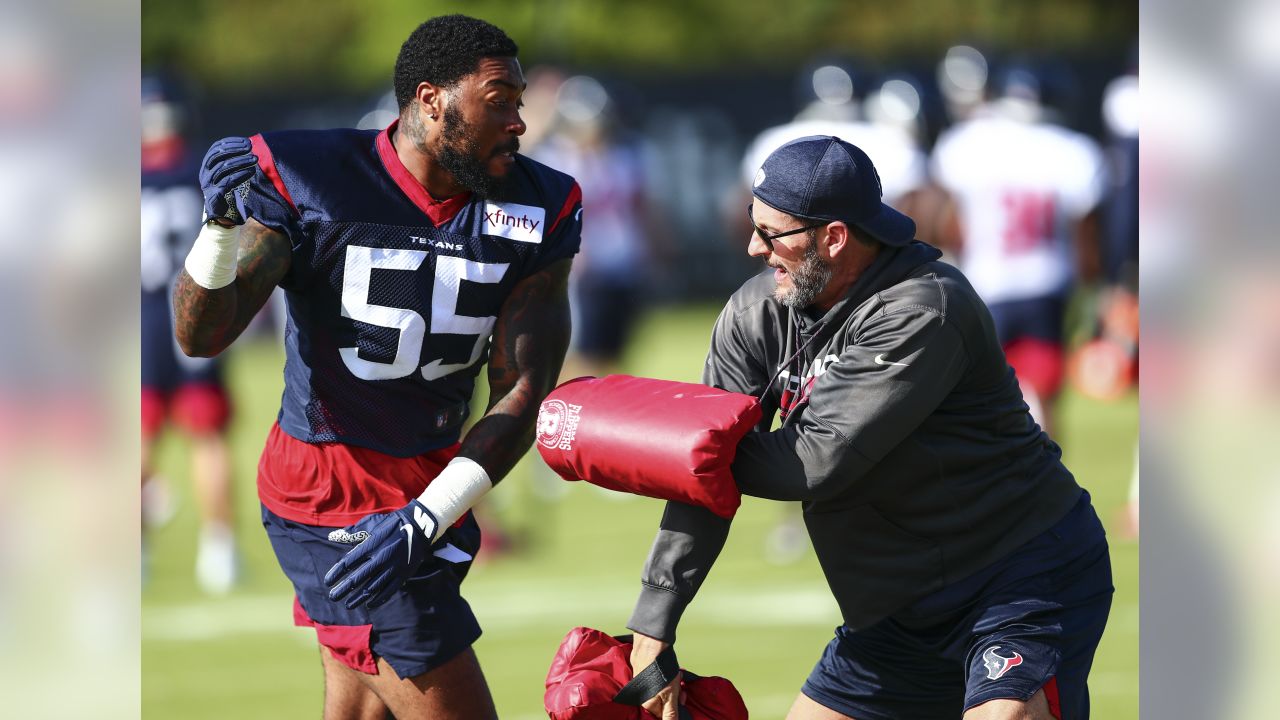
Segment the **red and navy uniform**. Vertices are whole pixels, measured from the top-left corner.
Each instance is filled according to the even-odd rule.
[[[150,438],[160,431],[166,419],[171,419],[188,432],[203,433],[220,431],[226,426],[230,408],[222,380],[220,362],[215,359],[186,357],[179,349],[174,337],[171,297],[172,285],[199,230],[203,199],[195,181],[196,173],[193,167],[181,164],[163,171],[142,171],[141,178],[141,410],[143,435]]]
[[[395,124],[383,131],[336,130],[271,132],[251,138],[260,167],[245,206],[255,220],[288,236],[293,246],[292,265],[281,283],[287,298],[285,386],[278,426],[289,438],[311,444],[337,442],[403,458],[448,448],[457,442],[496,319],[511,289],[523,279],[577,253],[580,240],[581,191],[573,178],[520,155],[511,173],[503,201],[479,199],[467,193],[442,201],[435,201],[400,162],[389,138]],[[399,508],[423,489],[386,494],[315,498],[310,488],[296,486],[264,456],[260,492],[263,502],[276,513],[305,523],[342,525],[371,513]]]
[[[431,197],[399,160],[391,141],[395,123],[384,131],[337,130],[268,132],[251,138],[259,166],[244,203],[249,217],[287,236],[293,248],[290,268],[280,283],[287,295],[285,383],[281,410],[260,462],[258,484],[264,524],[283,569],[293,582],[299,602],[296,622],[316,627],[321,642],[352,668],[376,673],[375,657],[384,657],[401,677],[412,677],[438,666],[475,641],[481,630],[457,587],[469,564],[432,557],[390,602],[373,610],[329,602],[321,577],[351,547],[327,541],[328,528],[352,524],[372,513],[396,510],[418,495],[457,451],[458,441],[496,320],[513,288],[524,279],[576,254],[580,245],[581,191],[573,178],[519,155],[500,201],[465,193],[439,202]],[[480,535],[471,515],[443,535],[440,545],[474,555]]]

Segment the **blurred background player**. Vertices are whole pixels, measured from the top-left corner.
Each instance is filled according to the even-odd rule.
[[[1086,136],[1051,122],[1041,101],[1042,83],[1029,68],[1011,67],[1004,74],[995,99],[941,134],[932,155],[932,177],[951,195],[953,216],[935,240],[958,257],[961,268],[991,310],[999,336],[1035,419],[1051,431],[1053,404],[1061,388],[1064,372],[1064,323],[1068,296],[1076,279],[1079,254],[1096,247],[1097,208],[1106,188],[1104,158],[1097,144]]]
[[[744,203],[750,201],[750,190],[757,171],[769,154],[786,143],[805,136],[828,135],[839,137],[863,149],[872,159],[878,169],[886,201],[910,213],[912,196],[925,184],[927,159],[919,143],[920,97],[915,87],[905,76],[889,78],[868,95],[865,112],[855,93],[854,72],[837,64],[824,64],[804,75],[804,95],[810,99],[789,123],[763,130],[748,146],[742,161],[742,174],[745,184]],[[739,203],[733,207],[733,217],[741,217],[742,210]]]
[[[937,86],[943,98],[947,117],[950,123],[959,123],[972,117],[982,109],[985,102],[989,77],[989,64],[984,54],[978,49],[968,45],[956,45],[949,48],[937,65],[935,78]]]
[[[570,285],[573,328],[571,351],[561,376],[566,379],[583,375],[602,376],[617,371],[622,352],[645,304],[652,258],[652,234],[648,232],[643,164],[640,147],[619,129],[616,102],[601,82],[592,77],[580,75],[567,78],[556,91],[554,125],[530,156],[577,178],[582,188],[584,205],[590,209],[582,218],[584,237],[589,238],[574,264]]]
[[[152,453],[167,420],[186,435],[190,444],[191,472],[201,520],[196,566],[196,580],[205,593],[224,594],[234,586],[239,576],[233,527],[231,463],[225,433],[231,411],[219,359],[189,358],[180,352],[174,339],[170,289],[198,230],[203,197],[195,182],[196,168],[190,161],[184,135],[186,118],[181,94],[175,81],[156,75],[143,77],[141,104],[141,379],[143,524],[162,524],[173,514],[172,498],[164,479],[152,476]]]
[[[525,116],[530,130],[521,138],[529,156],[576,178],[582,189],[585,211],[581,219],[585,241],[574,262],[569,287],[572,317],[571,345],[560,376],[561,381],[584,376],[603,376],[621,371],[622,356],[640,318],[655,296],[654,269],[666,253],[665,238],[653,230],[650,218],[651,197],[646,192],[645,149],[642,139],[623,123],[618,98],[599,79],[586,75],[568,75],[554,66],[543,66],[530,73],[525,107],[539,110]],[[552,542],[554,522],[548,522],[569,487],[543,464],[537,462],[531,475],[530,493],[519,501],[538,521],[514,528],[509,536],[489,532],[500,527],[495,514],[480,517],[487,538],[500,537],[508,547]],[[617,493],[603,492],[599,495],[618,503],[632,499]],[[493,499],[495,504],[508,502],[509,495]]]

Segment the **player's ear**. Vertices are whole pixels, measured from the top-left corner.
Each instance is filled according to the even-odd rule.
[[[417,85],[415,96],[426,119],[436,119],[442,116],[446,102],[446,93],[442,87],[423,81]]]
[[[839,221],[828,224],[825,229],[827,233],[821,238],[828,251],[829,256],[834,259],[849,246],[849,244],[852,239],[848,226]]]

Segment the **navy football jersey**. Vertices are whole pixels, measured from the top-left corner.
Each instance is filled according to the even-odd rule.
[[[436,202],[399,161],[389,137],[394,125],[383,131],[336,130],[275,132],[251,137],[260,164],[245,201],[249,216],[289,237],[293,250],[291,266],[282,282],[287,302],[285,384],[279,423],[284,432],[307,443],[342,442],[405,458],[453,444],[458,438],[500,308],[517,282],[577,252],[580,243],[581,191],[573,178],[519,155],[502,201],[479,199],[468,193]]]

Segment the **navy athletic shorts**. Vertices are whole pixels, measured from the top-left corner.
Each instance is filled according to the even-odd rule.
[[[443,664],[473,644],[482,632],[469,604],[460,596],[459,586],[471,562],[453,563],[433,555],[392,599],[372,611],[362,606],[352,609],[328,599],[328,589],[322,581],[327,571],[354,546],[328,541],[328,534],[335,528],[306,525],[288,520],[262,507],[262,521],[282,569],[293,584],[296,594],[294,613],[295,625],[315,627],[320,644],[328,648],[336,659],[357,670],[377,675],[376,657],[384,658],[401,679],[418,676]],[[438,547],[449,544],[473,557],[479,543],[479,529],[470,513],[461,527],[448,529]]]
[[[1067,299],[1066,295],[1057,294],[1020,300],[1006,301],[989,303],[988,308],[992,316],[997,335],[1002,345],[1024,338],[1031,338],[1060,345],[1064,339],[1064,328]]]
[[[801,690],[819,704],[859,720],[955,720],[968,709],[994,699],[1027,699],[1043,687],[1055,716],[1062,720],[1085,720],[1089,717],[1088,674],[1108,616],[1113,592],[1110,560],[1104,532],[1087,494],[1058,524],[987,569],[937,592],[862,631],[840,626]]]

